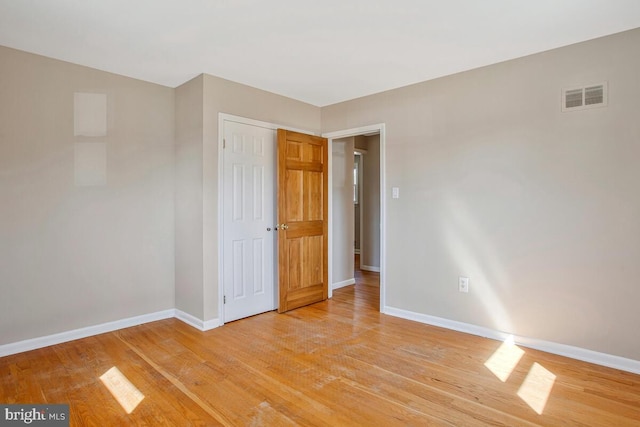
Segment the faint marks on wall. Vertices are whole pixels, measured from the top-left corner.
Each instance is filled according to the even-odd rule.
[[[74,95],[74,136],[98,137],[107,135],[107,95],[98,93],[86,93],[76,92]]]
[[[89,93],[75,92],[74,97],[74,136],[85,137],[83,141],[74,142],[74,182],[76,186],[84,187],[89,186],[105,186],[107,182],[107,166],[106,143],[102,141],[87,141],[86,137],[103,137],[107,135],[107,94]]]
[[[107,178],[106,143],[102,142],[77,142],[74,148],[74,181],[76,186],[104,186],[107,182]]]

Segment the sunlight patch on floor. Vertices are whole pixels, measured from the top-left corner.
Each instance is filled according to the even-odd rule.
[[[525,401],[534,411],[540,415],[542,414],[546,405],[552,389],[555,382],[556,376],[538,363],[534,363],[517,393],[519,397]]]
[[[534,362],[516,394],[537,413],[541,416],[545,408],[557,376],[538,363]],[[509,378],[526,352],[515,344],[513,336],[509,336],[489,358],[484,364],[500,381],[506,382]]]
[[[119,370],[115,365],[99,378],[126,412],[129,415],[145,397]]]
[[[521,359],[525,352],[515,344],[512,336],[504,341],[501,345],[484,364],[491,372],[503,382],[505,383]]]

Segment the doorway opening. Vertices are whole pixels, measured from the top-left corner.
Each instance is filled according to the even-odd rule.
[[[362,278],[364,273],[370,273],[379,284],[380,302],[380,312],[384,312],[385,304],[384,255],[385,251],[384,220],[385,204],[384,185],[384,124],[370,126],[325,134],[328,139],[331,152],[330,177],[331,196],[329,209],[330,247],[330,297],[332,290],[355,284],[357,280]]]

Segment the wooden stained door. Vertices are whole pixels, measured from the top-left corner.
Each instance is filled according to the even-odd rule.
[[[278,222],[279,313],[324,300],[328,298],[328,144],[325,138],[278,129],[278,163],[277,167],[278,199]]]

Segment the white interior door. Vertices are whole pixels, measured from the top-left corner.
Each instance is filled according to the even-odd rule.
[[[275,221],[276,202],[275,191],[275,169],[276,135],[275,130],[262,127],[224,120],[223,176],[224,183],[223,208],[223,255],[224,307],[224,323],[272,310],[277,308],[274,284],[275,275],[274,266],[274,257],[276,240]]]

